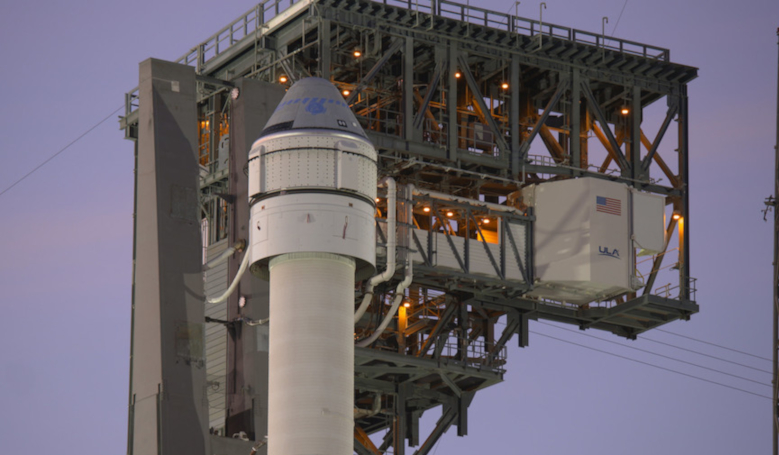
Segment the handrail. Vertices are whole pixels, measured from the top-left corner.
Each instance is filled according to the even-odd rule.
[[[546,35],[550,37],[598,47],[605,49],[666,62],[670,60],[670,51],[667,49],[595,33],[570,28],[513,15],[462,4],[449,0],[372,0],[378,3],[407,8],[419,14],[432,14],[459,20],[477,25],[504,30],[521,35],[529,36]],[[175,61],[182,64],[195,66],[198,72],[202,72],[210,61],[233,47],[246,38],[262,30],[269,21],[300,1],[315,3],[319,0],[263,0],[255,6],[202,42],[195,46]],[[126,94],[126,104],[125,117],[129,116],[137,106],[132,103],[139,96],[137,87]]]

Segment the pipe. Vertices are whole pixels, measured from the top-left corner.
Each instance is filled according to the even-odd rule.
[[[239,240],[233,247],[229,247],[219,255],[215,258],[211,260],[204,264],[202,270],[207,271],[213,268],[222,263],[235,253],[237,251],[245,249],[246,245],[245,240]]]
[[[361,303],[354,315],[354,323],[356,324],[363,316],[373,298],[373,291],[376,285],[387,281],[394,275],[396,266],[396,238],[397,234],[396,221],[396,181],[391,177],[385,177],[379,184],[386,183],[388,191],[387,234],[387,262],[385,271],[370,278],[367,285],[366,290]]]
[[[372,409],[368,409],[354,408],[354,419],[358,419],[373,416],[377,414],[381,411],[381,394],[376,394],[373,402]]]
[[[207,303],[212,304],[216,303],[220,303],[226,300],[235,290],[238,285],[248,265],[250,256],[250,252],[247,248],[239,268],[233,281],[226,291],[219,297],[207,299]]]
[[[473,203],[476,203],[480,206],[485,207],[493,211],[505,212],[519,215],[523,215],[523,212],[515,208],[498,204],[453,196],[448,194],[416,188],[413,188],[413,195],[420,196],[426,196],[435,199],[443,200],[461,203],[469,205],[477,205]]]
[[[399,307],[403,299],[405,289],[409,287],[413,279],[413,261],[409,250],[406,259],[405,279],[399,283],[396,288],[394,300],[389,312],[381,323],[370,337],[355,344],[358,347],[366,347],[373,343],[383,332],[393,318]],[[413,205],[411,203],[407,204],[408,219],[410,219]],[[412,228],[408,226],[408,245],[411,245]],[[414,185],[408,185],[409,190],[408,193],[413,195]]]

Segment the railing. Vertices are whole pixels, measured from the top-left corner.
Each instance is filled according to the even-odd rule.
[[[656,288],[654,294],[666,298],[679,300],[682,296],[682,286],[679,284],[673,286],[671,282],[666,285]],[[686,282],[686,286],[689,293],[689,299],[696,302],[697,284],[697,278],[687,277]]]
[[[658,47],[547,23],[521,17],[445,0],[373,0],[388,5],[406,8],[417,13],[430,14],[458,20],[477,25],[504,30],[526,36],[546,36],[578,43],[596,46],[605,49],[662,61],[670,61],[669,50]],[[289,0],[264,0],[207,39],[191,49],[175,62],[195,66],[198,72],[202,72],[210,61],[233,47],[246,38],[261,32],[269,21],[301,1]],[[126,94],[126,103],[125,116],[129,116],[137,108],[138,86]],[[302,0],[308,4],[314,3],[318,0]]]
[[[490,343],[480,339],[471,340],[450,336],[442,343],[438,339],[433,343],[429,343],[424,353],[418,353],[427,341],[427,337],[414,344],[405,347],[410,354],[428,357],[432,356],[444,362],[452,361],[481,369],[488,368],[495,371],[505,371],[502,367],[506,364],[507,352],[506,345],[497,347],[495,343]]]
[[[202,72],[210,61],[233,47],[246,38],[254,35],[266,27],[267,22],[282,13],[287,9],[302,0],[262,0],[261,2],[210,37],[191,49],[181,57],[175,60],[176,63],[195,66],[198,73]],[[136,87],[125,95],[125,118],[137,109],[138,92],[140,88]]]
[[[671,52],[667,49],[622,39],[570,28],[526,18],[444,0],[437,0],[436,14],[440,16],[458,20],[482,26],[504,30],[526,36],[546,36],[569,41],[576,43],[591,45],[605,49],[662,61],[669,61]],[[410,2],[401,2],[405,4],[413,4]],[[425,9],[430,10],[429,6]]]

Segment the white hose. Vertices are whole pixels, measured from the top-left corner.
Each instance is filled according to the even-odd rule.
[[[385,271],[374,276],[368,281],[362,302],[354,315],[354,322],[356,323],[361,319],[368,307],[373,297],[373,291],[376,285],[387,281],[394,275],[396,266],[396,181],[391,177],[385,177],[381,183],[386,183],[388,192],[387,209],[387,244],[386,248],[387,254],[387,262]]]
[[[203,266],[202,270],[207,271],[215,267],[225,261],[237,251],[245,248],[245,240],[239,240],[235,246],[229,247],[214,259],[210,260],[205,264]]]
[[[207,303],[212,304],[216,303],[220,303],[224,301],[234,292],[244,273],[248,265],[250,257],[250,249],[246,248],[243,259],[233,281],[226,291],[220,296],[215,298],[211,298],[207,299]]]
[[[389,312],[379,326],[370,337],[355,344],[358,347],[366,347],[376,341],[386,328],[393,318],[399,307],[404,297],[404,290],[411,284],[413,277],[413,262],[410,257],[407,260],[406,272],[404,280],[399,283],[396,289],[394,300]]]
[[[409,287],[413,279],[413,259],[409,248],[406,259],[405,277],[397,286],[393,303],[387,315],[371,336],[355,344],[358,347],[366,347],[373,343],[381,335],[393,318],[399,307],[404,297],[405,289]],[[408,230],[408,244],[410,246],[413,230],[409,225]],[[412,204],[407,204],[408,219],[412,216]],[[408,194],[412,194],[414,187],[410,184]]]

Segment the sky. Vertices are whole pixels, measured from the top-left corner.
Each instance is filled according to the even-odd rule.
[[[0,197],[0,304],[5,316],[0,319],[0,452],[12,454],[39,453],[126,454],[133,193],[133,145],[124,139],[113,112],[124,104],[124,94],[138,84],[138,63],[149,57],[173,60],[255,5],[250,1],[227,2],[144,0],[132,2],[75,0],[70,2],[4,2],[0,19],[0,81],[5,88],[0,105],[0,192],[110,114],[111,118]],[[762,0],[739,2],[716,0],[547,0],[544,21],[593,32],[601,31],[601,17],[609,16],[608,35],[617,27],[615,36],[670,49],[672,61],[700,68],[699,78],[689,84],[691,231],[691,267],[701,311],[688,322],[673,322],[662,329],[770,359],[771,355],[772,223],[762,221],[763,200],[773,193],[773,169],[776,132],[778,1]],[[549,454],[690,454],[768,453],[771,448],[771,399],[588,349],[584,345],[768,397],[771,362],[658,331],[632,342],[594,331],[582,332],[531,322],[530,346],[520,350],[512,339],[504,382],[478,393],[470,409],[469,436],[459,439],[451,429],[434,449],[436,454],[506,453]],[[639,348],[747,378],[755,383],[628,348]],[[479,6],[498,11],[514,11],[511,1],[484,0]],[[537,19],[539,1],[522,1],[519,15]],[[662,345],[658,341],[742,364],[750,368]],[[675,154],[668,138],[659,151],[666,157]],[[422,418],[427,429],[438,417],[432,412]]]

